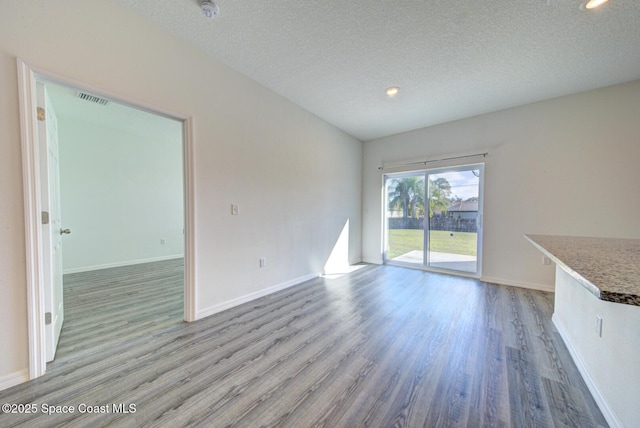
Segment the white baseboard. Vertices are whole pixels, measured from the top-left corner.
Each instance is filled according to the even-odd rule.
[[[29,373],[27,369],[1,377],[0,378],[0,391],[4,390],[16,385],[29,381]]]
[[[523,288],[538,290],[548,292],[555,292],[555,286],[553,285],[539,284],[522,282],[518,281],[508,280],[503,278],[491,277],[482,275],[479,280],[486,282],[503,285],[512,286]],[[363,258],[362,262],[371,264],[382,265],[384,260],[378,259],[373,259]],[[455,273],[442,270],[441,273],[451,274],[455,274]],[[471,275],[466,275],[461,272],[461,276],[474,277]]]
[[[98,265],[66,269],[63,270],[63,274],[75,273],[92,271],[110,268],[127,266],[132,265],[154,262],[170,260],[182,258],[185,256],[181,254],[179,255],[175,255],[163,256],[151,258],[134,260]]]
[[[319,277],[321,273],[315,273],[306,275],[265,289],[242,296],[198,311],[196,313],[196,320],[204,318],[231,308],[251,301],[279,291],[302,283]]]
[[[509,280],[501,278],[483,276],[479,279],[484,282],[517,287],[555,293],[555,286],[553,285],[539,284],[522,282],[518,281]]]
[[[563,340],[571,356],[588,388],[602,413],[607,422],[611,428],[623,428],[623,426],[618,419],[612,410],[595,383],[582,359],[573,345],[566,332],[567,331],[559,318],[554,314],[551,319]]]

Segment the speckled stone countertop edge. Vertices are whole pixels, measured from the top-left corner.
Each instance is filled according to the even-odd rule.
[[[539,244],[532,238],[525,234],[524,236],[531,244],[548,257],[555,263],[587,289],[591,293],[597,298],[603,300],[607,300],[602,298],[601,289],[594,284],[586,279],[581,275],[565,263]],[[614,300],[612,301],[616,302],[619,300]]]
[[[602,291],[600,299],[605,301],[629,305],[638,306],[640,307],[640,296],[635,295],[612,292]]]

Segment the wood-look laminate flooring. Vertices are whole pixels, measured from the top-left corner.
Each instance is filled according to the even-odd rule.
[[[553,294],[485,283],[475,280],[389,266],[369,266],[335,279],[319,278],[192,323],[182,323],[182,288],[181,265],[174,261],[124,268],[65,278],[66,320],[57,356],[44,377],[0,392],[0,402],[77,406],[75,414],[35,415],[0,414],[0,427],[116,426],[293,427],[603,427],[607,426],[552,322]],[[110,414],[78,413],[79,404],[109,406]],[[135,413],[114,413],[112,404],[135,404]],[[116,296],[120,303],[116,309],[107,303]]]

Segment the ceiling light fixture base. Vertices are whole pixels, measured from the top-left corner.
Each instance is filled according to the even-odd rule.
[[[203,13],[207,18],[212,19],[216,18],[219,13],[219,7],[212,1],[207,0],[203,0],[202,2],[201,0],[201,9]]]

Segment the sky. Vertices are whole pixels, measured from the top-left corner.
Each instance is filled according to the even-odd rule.
[[[451,197],[453,198],[458,197],[464,200],[474,197],[478,197],[479,182],[479,178],[475,176],[471,170],[466,171],[461,171],[449,172],[438,174],[430,174],[430,179],[434,180],[441,177],[447,179],[451,186],[452,193]]]

